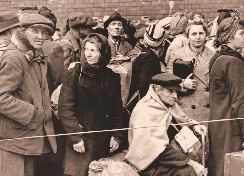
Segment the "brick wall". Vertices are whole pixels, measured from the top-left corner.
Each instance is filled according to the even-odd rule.
[[[102,20],[104,15],[110,15],[112,11],[117,10],[121,15],[127,19],[131,19],[137,20],[141,19],[141,16],[149,16],[150,19],[161,19],[169,15],[170,12],[169,3],[167,0],[0,0],[0,12],[7,10],[17,10],[23,6],[47,6],[56,16],[58,18],[58,22],[57,26],[60,27],[64,25],[69,14],[73,12],[85,12],[90,14],[91,16],[98,17]],[[207,19],[212,20],[218,15],[217,9],[225,7],[226,8],[235,8],[239,10],[244,17],[244,0],[176,0],[173,7],[171,12],[172,14],[179,11],[191,10],[198,13],[204,13]]]

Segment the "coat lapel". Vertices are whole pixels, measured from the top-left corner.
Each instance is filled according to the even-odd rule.
[[[196,75],[200,81],[202,81],[205,85],[209,85],[208,80],[209,74],[208,76],[209,72],[209,63],[214,53],[214,52],[209,49],[210,48],[205,47],[202,57],[200,58],[201,60],[201,62],[197,64],[196,68],[194,70],[194,75]]]

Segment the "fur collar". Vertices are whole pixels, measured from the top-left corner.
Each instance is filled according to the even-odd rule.
[[[25,33],[21,30],[23,29],[20,29],[16,31],[17,32],[13,34],[11,40],[12,42],[17,48],[26,58],[29,61],[39,60],[42,59],[36,50],[29,42],[27,38]]]

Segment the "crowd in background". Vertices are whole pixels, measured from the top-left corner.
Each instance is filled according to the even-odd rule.
[[[133,171],[129,175],[136,174],[146,176],[162,175],[223,176],[224,172],[224,154],[242,150],[244,131],[243,120],[209,123],[204,122],[209,120],[243,118],[244,106],[244,97],[242,89],[244,82],[244,21],[237,10],[229,9],[218,9],[219,15],[212,22],[208,22],[203,14],[198,14],[193,11],[178,12],[169,17],[148,22],[142,26],[124,18],[116,11],[101,20],[83,13],[74,13],[69,16],[63,28],[56,28],[57,19],[48,7],[40,7],[37,13],[31,13],[7,11],[0,14],[0,152],[0,175],[5,176],[53,176],[74,176],[97,175],[91,170],[101,171],[93,161],[124,153],[123,159]],[[193,158],[173,147],[172,140],[181,128],[171,126],[170,122],[177,123],[188,123],[191,130],[200,134],[203,130],[209,150],[206,165],[200,163],[199,159]],[[130,127],[130,130],[117,130]],[[136,129],[145,126],[149,128]],[[148,126],[158,126],[156,129]]]

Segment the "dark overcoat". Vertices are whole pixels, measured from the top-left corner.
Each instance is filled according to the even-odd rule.
[[[99,76],[103,81],[103,86],[96,84],[95,78],[82,71],[81,73],[81,68],[80,64],[76,64],[75,67],[65,72],[63,79],[59,100],[59,116],[64,129],[68,133],[73,133],[87,131],[96,131],[123,128],[124,126],[124,121],[122,117],[122,112],[123,110],[121,96],[120,75],[105,67]],[[66,151],[64,162],[65,169],[64,173],[74,176],[83,176],[87,175],[89,163],[92,161],[109,155],[110,138],[112,136],[121,141],[123,136],[120,130],[113,132],[107,132],[86,134],[72,135],[68,136],[67,140]],[[73,143],[78,137],[83,137],[86,151],[85,153],[77,153],[73,148]]]
[[[215,54],[211,60],[210,63],[210,120],[232,119],[239,118],[244,118],[244,93],[243,89],[244,85],[244,58],[238,53],[227,47],[222,47],[221,51]],[[209,161],[210,162],[209,169],[209,176],[224,176],[224,154],[237,151],[242,150],[242,146],[244,130],[244,120],[233,120],[235,121],[215,122],[209,124],[209,144],[210,148]]]
[[[158,57],[151,49],[147,48],[143,48],[140,55],[137,57],[133,64],[132,71],[131,85],[130,89],[129,98],[130,99],[137,90],[139,90],[140,96],[141,98],[145,96],[149,88],[151,78],[157,74],[161,73],[161,70],[160,61]]]

